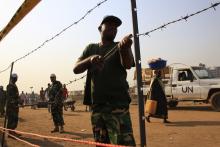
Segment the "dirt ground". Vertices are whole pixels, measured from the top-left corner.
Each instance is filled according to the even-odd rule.
[[[186,146],[194,147],[220,147],[220,112],[215,112],[207,105],[200,104],[184,103],[174,109],[169,109],[169,119],[172,123],[164,125],[161,119],[151,119],[151,123],[146,123],[147,141],[147,147],[188,147]],[[47,109],[41,108],[34,110],[28,107],[20,109],[19,124],[17,130],[45,135],[53,136],[76,139],[85,140],[93,140],[92,132],[90,122],[90,113],[85,111],[85,107],[78,102],[76,105],[76,110],[73,112],[70,111],[72,110],[64,111],[65,127],[65,133],[61,134],[57,133],[51,134],[50,132],[53,127],[52,122],[51,116]],[[37,137],[33,137],[24,135],[20,138],[32,143],[39,145],[43,147],[84,146],[93,146],[95,145],[90,145],[66,142],[62,141],[57,141],[50,139],[44,139]],[[140,146],[139,128],[138,109],[138,105],[131,105],[131,111],[133,127],[137,146]],[[27,145],[15,140],[6,137],[6,142],[7,146],[12,147],[23,147]],[[1,127],[4,121],[1,118]]]

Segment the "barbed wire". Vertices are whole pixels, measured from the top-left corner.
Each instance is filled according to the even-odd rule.
[[[211,4],[211,6],[196,12],[189,15],[184,16],[186,17],[181,17],[181,18],[167,23],[161,26],[151,30],[145,33],[139,34],[137,34],[137,37],[144,35],[144,36],[148,35],[149,37],[149,34],[155,31],[162,29],[171,24],[173,24],[183,20],[187,21],[187,19],[198,14],[199,14],[212,8],[215,10],[216,10],[215,7],[217,7],[220,3],[220,2],[218,2],[214,4]],[[117,45],[115,46],[108,52],[106,54],[103,58],[105,59],[103,60],[106,60],[112,56],[117,50]],[[79,80],[83,79],[86,75],[85,75],[81,77],[72,81],[71,81],[67,84],[65,85],[68,85]],[[134,37],[133,35],[132,37]]]
[[[65,85],[73,84],[72,83],[82,79],[88,75],[83,75],[82,77],[74,79],[75,80],[69,81],[70,82]]]
[[[177,19],[173,21],[171,21],[160,26],[147,32],[143,33],[141,33],[137,34],[137,37],[142,36],[149,36],[149,34],[158,30],[162,30],[168,26],[169,25],[179,22],[184,20],[185,21],[191,17],[199,14],[213,8],[215,10],[216,10],[215,7],[217,7],[220,3],[220,2],[216,2],[216,3],[210,5],[212,6],[208,7],[196,12],[189,15],[187,15],[178,19]]]
[[[0,74],[8,70],[9,68],[10,70],[11,65],[11,63],[8,67],[0,71]]]
[[[215,7],[217,7],[220,3],[220,2],[216,2],[218,3],[211,4],[211,6],[203,9],[194,13],[193,13],[189,15],[184,16],[186,17],[182,17],[179,19],[172,21],[169,22],[156,28],[144,33],[137,34],[137,37],[142,36],[149,36],[149,34],[158,30],[164,29],[165,28],[169,25],[176,23],[183,20],[187,21],[187,19],[191,17],[199,14],[208,10],[212,8],[215,10],[216,10]],[[77,21],[67,27],[51,38],[52,39],[47,40],[43,43],[37,48],[33,50],[25,55],[15,60],[14,62],[16,62],[23,59],[24,58],[28,56],[42,47],[48,42],[52,40],[56,37],[58,36],[74,25],[78,24],[81,21],[95,9],[99,6],[107,1],[108,0],[104,0],[100,2],[94,7],[88,11],[87,12],[86,14]],[[74,79],[75,80],[69,81],[70,82],[65,85],[73,84],[72,83],[82,79],[87,76],[85,75],[82,76],[82,77]],[[1,71],[0,70],[0,75],[3,72],[7,71],[11,66],[11,65],[5,69]],[[114,54],[115,47],[113,47],[112,51],[106,57],[107,59],[110,54],[110,57],[113,51]]]
[[[46,44],[51,41],[55,38],[57,37],[73,26],[76,25],[83,20],[91,13],[97,8],[104,3],[108,1],[109,0],[104,0],[98,3],[92,8],[87,11],[78,21],[76,21],[70,25],[63,29],[58,33],[49,39],[45,41],[40,45],[36,48],[26,54],[25,55],[18,58],[14,61],[13,62],[15,63],[23,59],[32,54],[41,48]],[[0,74],[6,71],[11,67],[9,65],[8,67],[1,71],[0,70]]]
[[[184,16],[186,17],[181,17],[181,18],[167,23],[163,25],[149,31],[145,33],[137,34],[137,37],[141,36],[145,36],[148,35],[149,37],[149,34],[155,31],[160,30],[171,24],[173,24],[180,21],[184,20],[187,21],[187,19],[198,14],[208,10],[212,8],[215,10],[216,10],[215,7],[217,7],[220,3],[220,2],[218,2],[214,4],[211,4],[211,6],[196,12],[189,15]],[[104,55],[103,59],[106,60],[112,56],[113,56],[116,51],[118,50],[117,45],[115,46],[111,49]],[[131,36],[134,37],[134,36],[135,35]]]

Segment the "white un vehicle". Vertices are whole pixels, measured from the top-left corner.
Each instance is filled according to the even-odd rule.
[[[180,101],[188,101],[199,102],[210,103],[212,108],[217,111],[220,111],[220,79],[215,78],[211,76],[209,72],[204,67],[196,66],[189,66],[182,64],[174,64],[171,66],[169,66],[164,69],[163,68],[162,75],[163,81],[165,85],[165,91],[167,98],[169,107],[176,107]],[[150,81],[152,77],[152,70],[147,68],[148,69],[142,69],[143,89],[144,96],[147,96],[149,89]],[[136,96],[137,92],[135,92]]]

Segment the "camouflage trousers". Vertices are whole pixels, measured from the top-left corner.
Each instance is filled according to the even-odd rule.
[[[110,111],[111,112],[106,111],[99,111],[101,112],[94,111],[92,112],[91,119],[92,126],[94,138],[96,142],[106,143],[111,144],[123,145],[130,146],[135,146],[135,142],[133,134],[132,126],[129,109],[127,108],[115,108]],[[101,110],[105,109],[106,107],[101,106],[100,108],[104,108]],[[109,110],[111,109],[109,109],[107,108]]]
[[[53,121],[55,126],[63,126],[64,125],[63,112],[63,105],[59,104],[60,105],[56,104],[51,104],[51,112],[53,119]]]
[[[18,119],[19,107],[17,106],[9,106],[8,105],[6,114],[7,116],[7,128],[10,129],[16,129],[18,124]]]

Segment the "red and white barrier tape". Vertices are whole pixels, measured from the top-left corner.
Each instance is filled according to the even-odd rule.
[[[0,130],[1,131],[6,133],[6,135],[7,133],[9,137],[10,136],[19,141],[30,146],[35,147],[41,147],[37,145],[36,145],[21,139],[3,130]]]
[[[6,128],[0,127],[1,130],[4,130],[13,131],[17,133],[19,133],[25,135],[36,136],[42,138],[57,140],[59,140],[71,142],[77,143],[84,144],[96,145],[104,147],[127,147],[129,146],[118,145],[108,144],[96,142],[81,140],[72,139],[68,138],[64,138],[51,136],[42,135],[38,134],[25,132],[21,131],[8,129]]]

